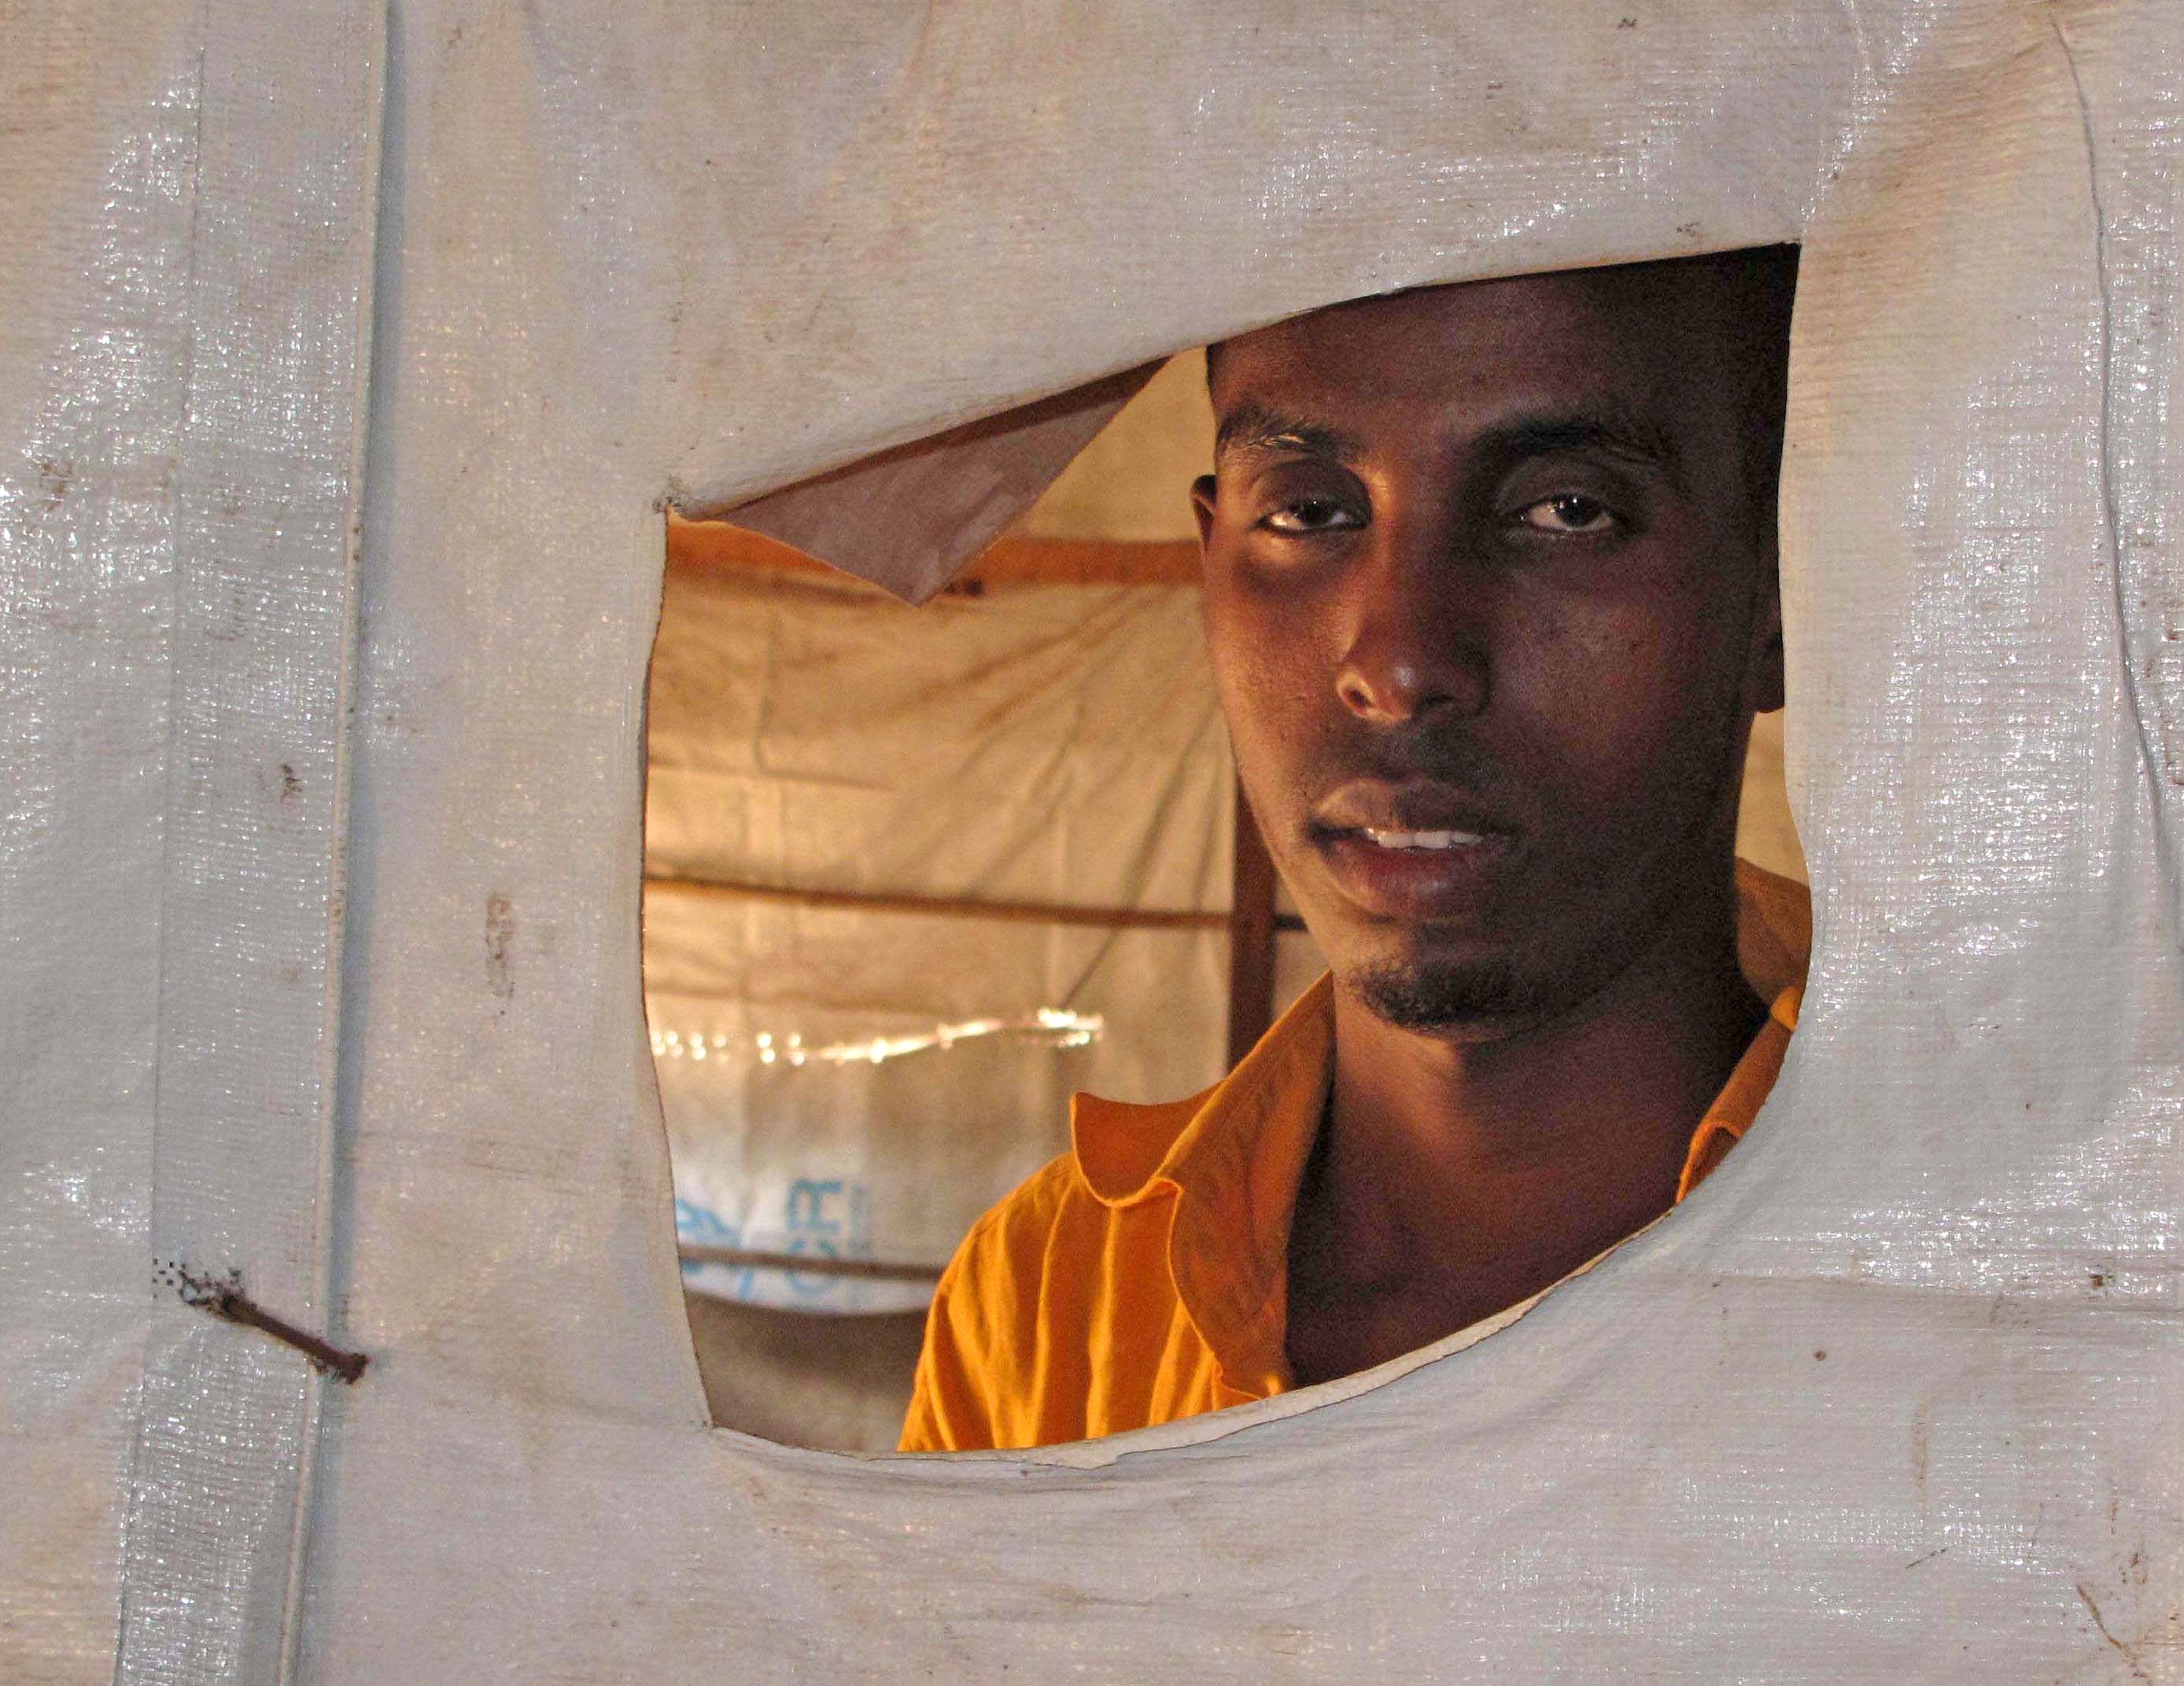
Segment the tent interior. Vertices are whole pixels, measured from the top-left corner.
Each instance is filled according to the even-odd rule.
[[[1213,428],[1201,353],[1170,359],[1028,510],[938,597],[918,608],[728,521],[670,521],[665,597],[649,693],[644,915],[645,1010],[670,1141],[687,1309],[715,1422],[789,1444],[877,1452],[895,1444],[933,1284],[965,1231],[1009,1189],[1067,1146],[1067,1097],[1080,1089],[1129,1100],[1172,1099],[1212,1084],[1322,967],[1245,815],[1201,641],[1190,481],[1210,465]],[[1781,715],[1757,722],[1747,770],[1738,851],[1770,871],[1805,876],[1784,784]]]

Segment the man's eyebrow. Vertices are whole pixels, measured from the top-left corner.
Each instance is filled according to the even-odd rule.
[[[1511,465],[1531,457],[1589,452],[1655,470],[1680,493],[1691,490],[1682,452],[1671,430],[1618,405],[1604,408],[1522,415],[1502,420],[1472,439],[1467,450],[1489,460]],[[1216,459],[1234,452],[1292,452],[1353,465],[1367,453],[1362,442],[1355,436],[1249,400],[1223,417],[1216,435]]]
[[[1217,459],[1233,451],[1289,451],[1329,458],[1348,465],[1364,454],[1362,443],[1351,435],[1294,416],[1284,415],[1256,403],[1247,401],[1222,418],[1216,435],[1215,454]]]
[[[1682,451],[1671,430],[1656,422],[1618,408],[1614,409],[1549,413],[1510,418],[1486,430],[1474,442],[1473,449],[1483,457],[1513,465],[1531,457],[1589,452],[1655,469],[1680,493],[1690,491]]]

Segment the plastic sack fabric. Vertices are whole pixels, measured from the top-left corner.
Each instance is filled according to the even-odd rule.
[[[2177,13],[2166,6],[1906,0],[1901,3],[1058,4],[298,4],[265,13],[219,1],[11,9],[0,561],[7,801],[0,868],[7,1149],[0,1672],[36,1682],[942,1678],[2153,1680],[2178,1676],[2179,743],[2184,587],[2176,548]],[[909,592],[953,565],[897,494],[972,534],[1027,498],[1148,361],[1256,322],[1379,288],[1790,239],[1804,241],[1783,506],[1795,790],[1819,919],[1805,1027],[1752,1139],[1687,1205],[1498,1333],[1252,1409],[1031,1457],[869,1461],[784,1451],[707,1429],[680,1310],[666,1156],[638,1001],[640,711],[667,503],[754,513]],[[268,1333],[212,1316],[227,1289],[370,1366],[348,1386]]]

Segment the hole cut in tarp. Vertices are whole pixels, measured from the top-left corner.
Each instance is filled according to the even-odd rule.
[[[915,1339],[895,1369],[863,1367],[874,1337],[885,1344],[888,1319],[922,1308],[941,1268],[974,1221],[1045,1159],[1066,1149],[1066,1103],[1027,1099],[982,1119],[979,1095],[936,1091],[907,1105],[899,1085],[884,1095],[830,1097],[816,1109],[818,1127],[799,1127],[783,1100],[752,1086],[785,1066],[786,1025],[798,1024],[810,1043],[811,1004],[779,998],[785,968],[755,990],[766,945],[838,988],[851,975],[896,1010],[941,957],[960,957],[930,932],[866,943],[878,964],[825,959],[814,917],[792,950],[748,927],[739,910],[727,926],[709,924],[717,913],[749,906],[719,901],[705,909],[663,893],[653,895],[647,920],[654,1053],[661,1066],[690,1316],[716,1423],[790,1444],[872,1451],[891,1449],[907,1402]],[[757,759],[776,777],[824,776],[869,793],[877,781],[898,780],[918,792],[918,810],[944,812],[955,800],[956,779],[928,776],[919,756],[953,735],[941,724],[903,733],[858,776],[821,751],[831,734],[860,737],[896,669],[928,663],[964,615],[993,616],[1011,598],[1006,585],[1061,584],[1060,576],[1013,571],[1042,545],[1184,554],[1180,571],[1162,578],[1195,596],[1200,581],[1188,486],[1211,464],[1214,420],[1202,352],[1195,348],[1169,358],[1012,522],[1010,533],[962,565],[940,600],[915,611],[831,572],[807,551],[741,525],[754,500],[724,522],[671,521],[667,594],[648,715],[655,737],[649,843],[661,872],[722,875],[747,897],[747,880],[778,881],[778,907],[798,897],[838,897],[830,918],[845,925],[861,910],[900,923],[921,898],[951,887],[894,876],[907,825],[900,816],[879,826],[868,843],[845,815],[816,829],[880,889],[794,888],[827,866],[806,849],[773,860],[715,857],[699,835],[706,809],[679,761],[710,759],[699,741],[713,684],[747,684],[760,671],[809,709],[796,739],[800,760],[778,747]],[[851,540],[893,537],[867,516],[916,514],[846,495],[863,471],[916,456],[924,473],[979,473],[979,448],[1016,451],[1029,429],[1090,406],[1025,406],[804,482],[806,508]],[[1739,854],[1801,880],[1804,868],[1784,794],[1780,715],[1756,723],[1741,814]],[[863,653],[839,661],[857,674],[852,691],[815,671],[794,676],[775,665],[785,651],[815,655],[860,601],[875,634]],[[920,1260],[922,1277],[901,1270],[777,1271],[793,1212],[811,1219],[798,1243],[853,1255],[851,1265]],[[1143,977],[1126,993],[1158,1006],[1144,1018],[1119,1021],[1117,1043],[1133,1051],[1192,1016],[1182,1003],[1164,1004],[1160,976]],[[1136,670],[1140,684],[1147,672],[1196,671],[1205,664],[1195,603],[1176,604],[1188,617],[1160,662]],[[1284,949],[1310,963],[1276,993],[1284,1006],[1324,968],[1300,930]],[[904,1130],[905,1111],[961,1152],[957,1137],[980,1144],[953,1169],[938,1149]],[[1120,1099],[1173,1100],[1212,1082],[1220,1067]],[[929,1077],[935,1084],[961,1055],[889,1066],[886,1078]],[[697,627],[710,618],[753,645],[739,655],[719,643],[699,652]],[[905,696],[914,711],[922,696],[962,706],[964,682],[923,685]],[[697,974],[750,945],[743,980],[708,981]],[[811,1061],[812,1076],[878,1038],[837,1042]],[[1001,893],[990,869],[971,871],[956,891],[989,898]],[[1078,1072],[1071,1084],[1117,1098],[1116,1074]],[[745,1023],[711,997],[723,988],[763,1016]],[[855,1163],[854,1132],[838,1127],[862,1117],[872,1160]],[[1012,790],[981,792],[969,807],[983,815],[1007,804]],[[773,1357],[748,1362],[742,1343],[777,1335]],[[836,1417],[787,1407],[788,1398],[826,1397]],[[942,1028],[956,1004],[928,1003],[922,1027]],[[1005,987],[1005,954],[976,987],[989,993]],[[1101,830],[1128,818],[1106,788]],[[712,1244],[707,1225],[736,1229],[738,1246]],[[780,613],[783,634],[754,631],[748,621]],[[1045,901],[1067,900],[1059,885],[1022,890]],[[981,609],[953,601],[1004,586]],[[960,956],[967,977],[989,972],[976,955]],[[963,849],[941,856],[949,871],[961,871]],[[1479,1338],[1518,1312],[1469,1333]]]

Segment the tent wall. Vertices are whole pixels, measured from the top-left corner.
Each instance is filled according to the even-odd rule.
[[[228,1279],[312,1324],[328,1317],[329,1168],[347,683],[376,206],[381,20],[365,7],[303,3],[284,15],[280,76],[267,79],[254,8],[216,3],[190,8],[99,4],[12,11],[0,195],[13,235],[0,346],[0,409],[8,436],[0,507],[0,676],[8,721],[0,838],[0,1055],[8,1170],[0,1232],[7,1527],[0,1670],[13,1679],[271,1678],[296,1633],[303,1511],[317,1445],[319,1388],[292,1350],[238,1333],[183,1302]]]

